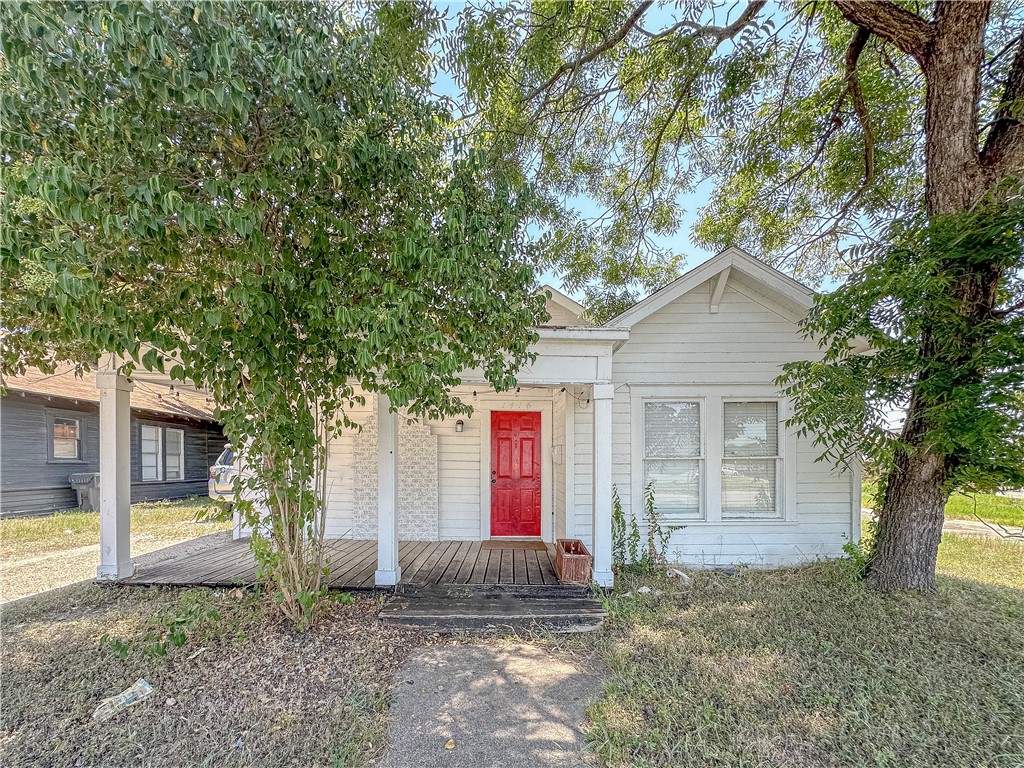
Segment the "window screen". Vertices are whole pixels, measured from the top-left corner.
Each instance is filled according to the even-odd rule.
[[[702,465],[701,416],[699,402],[644,402],[644,485],[653,484],[656,510],[667,521],[702,518],[701,479]]]
[[[774,402],[725,402],[723,408],[722,518],[779,517],[778,500],[779,448],[778,404]]]

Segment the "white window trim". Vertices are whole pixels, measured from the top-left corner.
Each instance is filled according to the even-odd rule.
[[[163,460],[162,464],[164,472],[164,480],[171,482],[180,482],[185,480],[185,430],[181,428],[167,427],[162,429],[161,446],[163,453]],[[166,464],[167,453],[166,448],[167,443],[165,435],[170,432],[176,433],[180,436],[178,444],[179,448],[179,476],[172,479],[167,479]]]
[[[726,460],[724,453],[724,404],[729,403],[756,403],[773,402],[777,404],[778,432],[777,456],[730,457],[731,460],[753,459],[758,460],[775,460],[776,476],[776,501],[775,516],[769,517],[754,515],[736,515],[723,520],[727,522],[752,522],[756,521],[777,522],[787,520],[785,487],[787,483],[786,468],[795,462],[785,462],[787,430],[785,422],[788,417],[785,412],[787,399],[776,396],[768,397],[746,396],[748,397],[720,397],[719,428],[719,473],[717,477],[721,478],[721,467]],[[721,515],[721,502],[718,509]]]
[[[159,426],[151,424],[140,424],[139,439],[140,482],[147,483],[152,483],[163,482],[164,478],[164,446],[163,429]],[[145,469],[142,460],[144,454],[143,445],[143,431],[148,428],[156,430],[157,436],[157,458],[156,462],[157,478],[145,478],[144,473]]]
[[[695,457],[685,457],[685,460],[697,460],[699,469],[698,494],[699,498],[698,517],[667,521],[672,525],[683,525],[706,522],[708,514],[707,491],[708,485],[709,463],[706,418],[707,403],[706,398],[659,396],[643,398],[639,405],[639,429],[634,433],[639,436],[636,442],[639,449],[639,480],[634,480],[639,486],[639,505],[632,508],[638,512],[637,519],[641,519],[644,506],[644,495],[645,477],[644,464],[646,460],[645,404],[651,402],[694,403],[698,405],[700,455]]]
[[[792,415],[791,401],[772,390],[759,385],[708,386],[704,387],[667,385],[663,386],[632,386],[630,391],[631,430],[630,505],[637,519],[642,519],[644,470],[644,401],[697,401],[702,403],[702,447],[705,470],[700,491],[702,502],[702,518],[681,522],[680,526],[748,526],[752,524],[775,526],[793,525],[797,523],[797,430],[784,424]],[[777,492],[781,515],[775,518],[753,517],[721,519],[721,471],[724,454],[723,405],[725,401],[772,401],[778,403],[780,462],[780,483]]]
[[[84,432],[84,420],[79,416],[73,416],[47,411],[46,416],[47,438],[47,463],[64,464],[86,464]],[[57,420],[76,421],[76,443],[77,457],[56,457],[55,444],[56,436],[55,429]]]

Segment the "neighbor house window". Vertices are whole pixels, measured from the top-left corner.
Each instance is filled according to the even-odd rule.
[[[57,460],[82,460],[81,423],[79,419],[62,417],[52,417],[51,421],[52,439],[52,459]]]
[[[184,476],[184,465],[183,461],[184,451],[184,431],[180,429],[164,429],[165,457],[165,480],[181,480]]]
[[[703,519],[703,510],[701,482],[704,460],[701,435],[701,405],[697,402],[645,401],[644,406],[644,486],[652,485],[659,514],[667,521]]]
[[[721,490],[722,518],[775,518],[781,515],[778,495],[780,462],[779,441],[778,402],[728,402],[723,403],[723,444]]]
[[[184,479],[184,430],[141,424],[140,432],[141,481],[180,480]]]
[[[158,427],[149,425],[141,425],[141,444],[140,448],[141,460],[141,480],[146,481],[156,481],[162,479],[161,464],[162,464],[161,435],[162,430]]]

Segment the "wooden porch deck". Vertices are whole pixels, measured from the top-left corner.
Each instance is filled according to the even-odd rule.
[[[402,584],[425,586],[440,584],[503,585],[559,585],[553,566],[554,551],[551,545],[530,541],[405,541],[398,545]],[[200,552],[183,555],[140,570],[124,583],[140,585],[208,586],[226,587],[251,584],[256,581],[255,566],[247,540],[227,542]],[[330,571],[327,584],[330,589],[341,590],[373,589],[377,560],[377,542],[373,540],[336,539],[326,542],[326,554]]]

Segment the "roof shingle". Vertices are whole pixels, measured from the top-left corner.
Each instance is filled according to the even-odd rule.
[[[166,416],[210,422],[216,421],[213,414],[214,404],[208,395],[169,384],[165,385],[148,381],[135,381],[135,387],[131,394],[131,409]],[[29,368],[23,376],[5,378],[4,384],[9,391],[95,403],[99,403],[99,392],[96,386],[96,370],[85,371],[82,376],[77,376],[74,364],[59,364],[55,373],[48,374],[35,368]]]

